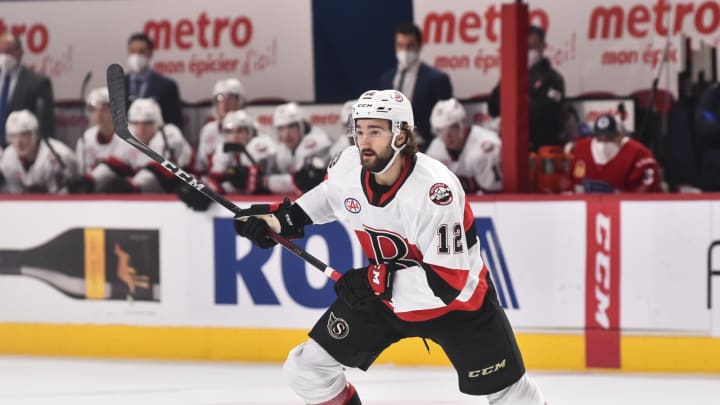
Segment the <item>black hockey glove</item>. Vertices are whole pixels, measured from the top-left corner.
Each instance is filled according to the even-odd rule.
[[[392,297],[392,292],[393,274],[396,269],[392,263],[387,264],[371,265],[365,267],[348,270],[335,284],[334,288],[338,298],[344,301],[350,308],[362,311],[368,309],[372,303],[381,300],[390,300]]]
[[[72,194],[88,194],[94,192],[95,185],[93,180],[86,176],[81,176],[69,179],[67,183],[68,192]]]
[[[272,215],[269,219],[278,221],[280,228],[279,234],[284,237],[289,239],[305,237],[303,229],[305,225],[312,224],[312,221],[302,209],[296,204],[291,204],[289,199],[285,198],[281,204],[254,204],[249,208],[241,211],[235,216],[234,225],[235,229],[238,234],[249,239],[255,244],[260,247],[266,249],[273,247],[277,243],[267,236],[270,229],[267,221],[257,216]]]
[[[292,175],[295,187],[303,192],[308,191],[322,182],[327,172],[327,169],[324,163],[318,159],[315,159],[307,164],[300,170],[296,172]]]
[[[182,183],[176,190],[176,194],[180,200],[193,210],[203,212],[207,210],[212,202],[212,200],[196,189],[184,183]]]
[[[230,182],[235,188],[247,194],[253,194],[257,191],[259,182],[261,177],[259,169],[257,165],[248,166],[238,165],[229,169],[224,173],[223,180]]]

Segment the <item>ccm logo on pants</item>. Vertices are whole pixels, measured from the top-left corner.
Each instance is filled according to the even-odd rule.
[[[481,376],[485,376],[496,372],[500,369],[504,368],[506,365],[506,359],[504,359],[500,362],[482,369],[469,371],[467,376],[470,378],[475,378]]]

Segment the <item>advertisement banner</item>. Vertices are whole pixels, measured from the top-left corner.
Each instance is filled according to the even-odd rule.
[[[217,205],[205,214],[196,214],[177,201],[116,201],[20,202],[0,201],[0,222],[18,232],[0,235],[0,251],[24,250],[47,243],[69,232],[81,232],[73,246],[82,248],[82,229],[107,229],[104,242],[105,258],[123,257],[116,244],[127,252],[125,266],[111,260],[95,278],[109,280],[126,287],[109,301],[86,303],[63,293],[62,288],[50,287],[41,279],[26,274],[0,275],[0,322],[22,322],[117,323],[190,326],[217,326],[251,328],[309,328],[335,298],[332,283],[319,271],[279,246],[270,250],[259,249],[235,234],[230,215]],[[500,303],[505,307],[514,326],[526,330],[582,330],[583,310],[584,279],[582,272],[571,270],[583,267],[584,202],[574,201],[540,203],[472,202],[482,254],[496,286]],[[306,238],[295,242],[322,261],[342,271],[367,264],[354,234],[338,222],[306,228]],[[56,218],[50,226],[40,222],[26,224],[19,218],[29,218],[41,203],[47,216]],[[81,261],[67,264],[73,274],[98,267],[81,260],[88,255],[82,252],[69,256]],[[124,236],[133,240],[134,246],[115,241],[111,234],[119,229],[138,230]],[[146,234],[157,235],[157,253],[145,242],[135,240]],[[48,268],[66,263],[58,260],[58,264],[39,263],[36,268]],[[95,283],[94,297],[108,293]],[[94,236],[96,246],[102,245],[100,236]],[[136,293],[128,292],[132,283]],[[238,200],[240,207],[249,204]]]
[[[101,324],[121,323],[143,325],[183,324],[187,318],[182,314],[186,285],[183,281],[183,258],[178,249],[184,231],[181,224],[167,219],[184,215],[186,209],[182,204],[114,201],[53,202],[41,201],[1,201],[0,220],[3,230],[0,234],[0,322],[96,323]]]
[[[700,0],[681,2],[672,2],[665,0],[639,0],[610,4],[600,0],[576,1],[528,0],[530,22],[544,28],[547,34],[545,55],[553,66],[564,76],[567,96],[575,96],[595,92],[611,92],[617,95],[628,95],[636,91],[650,88],[655,77],[659,78],[660,88],[676,94],[677,74],[683,57],[680,47],[682,34],[691,37],[696,47],[702,42],[717,46],[720,42],[720,5],[714,0]],[[472,0],[460,0],[449,3],[426,0],[414,0],[415,21],[423,31],[423,49],[421,57],[427,63],[450,74],[456,96],[462,98],[490,93],[498,81],[500,68],[500,5],[511,2],[498,0],[479,3]],[[661,68],[664,53],[667,53],[665,69]]]
[[[587,202],[587,224],[585,317],[586,361],[588,367],[620,368],[620,293],[622,285],[620,281],[621,243],[620,223],[621,215],[618,201],[613,199],[601,199]]]
[[[310,0],[276,0],[270,8],[265,2],[220,0],[205,2],[172,2],[157,0],[142,1],[140,9],[136,1],[103,1],[4,2],[1,7],[0,31],[10,30],[18,35],[25,45],[24,64],[52,78],[55,100],[76,100],[81,98],[81,83],[88,72],[92,73],[88,89],[105,85],[105,70],[110,63],[125,64],[127,56],[126,43],[130,34],[143,31],[154,41],[156,47],[151,63],[154,69],[178,81],[182,100],[186,102],[209,100],[214,82],[221,78],[237,77],[242,81],[249,98],[280,98],[309,101],[314,99],[314,78]]]

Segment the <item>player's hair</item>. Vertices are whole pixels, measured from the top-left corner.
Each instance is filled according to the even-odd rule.
[[[545,43],[545,38],[546,34],[544,30],[539,26],[535,25],[529,25],[529,33],[527,34],[537,36],[541,43]]]
[[[407,156],[408,157],[413,157],[418,151],[418,147],[415,138],[414,131],[407,123],[403,123],[403,131],[407,134],[406,146],[399,152],[403,157]]]
[[[395,34],[412,35],[414,36],[419,46],[422,47],[422,33],[419,27],[415,24],[411,22],[401,22],[396,26],[395,30]]]
[[[146,34],[141,32],[136,32],[138,33],[134,33],[129,37],[128,42],[128,46],[131,42],[136,41],[140,41],[145,42],[148,48],[151,52],[154,50],[154,44],[152,40]]]

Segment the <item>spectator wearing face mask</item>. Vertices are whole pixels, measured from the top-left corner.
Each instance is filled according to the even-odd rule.
[[[594,124],[594,137],[581,139],[575,146],[569,172],[570,176],[570,183],[576,192],[661,192],[660,180],[658,163],[652,153],[641,143],[626,136],[612,115],[607,114],[599,116]]]
[[[416,138],[419,144],[427,145],[432,139],[432,132],[430,122],[430,116],[433,108],[438,101],[453,98],[453,90],[449,75],[422,62],[419,57],[422,46],[422,34],[420,28],[413,23],[405,22],[399,24],[395,30],[395,46],[397,65],[380,76],[379,89],[395,89],[407,96],[411,103],[413,108],[415,127],[415,136],[419,134],[421,139]]]
[[[7,32],[0,34],[0,148],[10,143],[6,136],[5,123],[10,113],[14,111],[29,110],[39,120],[39,131],[44,137],[54,137],[55,124],[54,103],[52,84],[49,78],[33,71],[22,64],[23,50],[22,44],[18,37]]]
[[[561,146],[563,142],[562,135],[565,125],[564,101],[565,95],[565,86],[563,77],[557,70],[553,69],[548,59],[542,55],[546,46],[545,33],[542,28],[530,25],[528,39],[529,90],[529,132],[530,150],[536,153],[541,146]],[[488,101],[488,112],[494,118],[501,116],[500,105],[500,82],[493,90]]]
[[[135,33],[129,37],[127,45],[128,57],[127,64],[128,72],[126,76],[126,92],[127,96],[126,105],[130,105],[134,100],[142,98],[152,98],[160,105],[163,121],[175,125],[182,133],[183,127],[183,120],[180,97],[178,87],[175,81],[153,70],[150,65],[154,49],[154,45],[151,39],[143,33]]]

